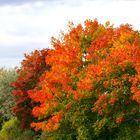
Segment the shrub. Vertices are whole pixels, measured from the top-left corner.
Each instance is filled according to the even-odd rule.
[[[19,122],[17,119],[18,118],[13,118],[3,124],[2,128],[0,132],[0,136],[6,140],[14,140],[12,139],[16,140],[19,136],[20,138],[21,130],[18,128]]]
[[[20,126],[20,122],[16,119],[18,118],[13,118],[3,124],[2,128],[0,132],[0,138],[1,138],[0,140],[37,140],[34,136],[34,132],[31,130],[25,129],[27,130],[22,131],[19,126]]]

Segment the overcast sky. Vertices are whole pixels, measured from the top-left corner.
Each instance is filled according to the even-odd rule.
[[[50,38],[53,36],[57,37],[61,30],[66,30],[68,21],[72,21],[76,24],[79,23],[83,23],[84,20],[89,19],[93,19],[97,18],[99,22],[103,24],[109,20],[113,25],[117,26],[123,23],[127,23],[132,24],[135,29],[140,30],[140,0],[0,0],[0,67],[4,66],[7,67],[12,67],[19,66],[22,59],[23,59],[24,53],[29,53],[34,50],[44,48],[51,47],[50,42]]]

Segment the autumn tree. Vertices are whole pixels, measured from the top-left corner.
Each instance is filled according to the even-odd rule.
[[[31,123],[31,127],[35,129],[35,131],[41,131],[46,134],[46,138],[56,140],[60,139],[73,140],[75,139],[80,140],[99,140],[104,139],[108,140],[130,139],[137,140],[140,136],[140,86],[139,88],[140,80],[140,35],[139,31],[134,31],[130,25],[126,24],[119,27],[115,28],[107,22],[105,25],[99,24],[97,20],[86,20],[83,26],[80,24],[75,27],[71,22],[67,33],[62,33],[61,38],[58,39],[52,38],[53,49],[48,50],[46,57],[45,55],[46,64],[43,65],[51,66],[50,70],[44,70],[38,81],[32,80],[37,86],[30,88],[26,92],[26,97],[32,102],[37,102],[31,107],[33,116],[37,119]],[[27,81],[27,85],[33,85],[28,81]],[[28,72],[29,76],[33,72]],[[26,106],[24,111],[27,111]]]
[[[30,126],[30,122],[33,120],[33,116],[31,112],[32,109],[35,105],[34,101],[32,101],[29,97],[27,91],[36,88],[37,85],[39,81],[40,77],[44,72],[45,71],[49,70],[49,66],[45,64],[45,58],[47,55],[48,51],[47,49],[43,49],[41,50],[36,50],[34,51],[30,54],[25,54],[25,58],[24,59],[21,63],[21,66],[17,71],[18,76],[16,81],[12,83],[13,87],[14,87],[13,94],[16,98],[16,104],[13,108],[13,111],[17,116],[21,123],[21,128],[27,128]]]

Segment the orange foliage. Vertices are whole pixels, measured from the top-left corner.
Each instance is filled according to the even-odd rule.
[[[125,119],[124,116],[119,116],[116,120],[117,125],[118,124],[122,123]]]
[[[93,102],[92,101],[93,107],[91,108],[92,112],[97,113],[100,117],[105,115],[109,117],[111,116],[111,112],[120,110],[124,115],[114,119],[116,117],[112,116],[114,122],[120,124],[124,122],[125,112],[129,113],[124,108],[132,102],[136,104],[140,104],[140,90],[139,86],[140,82],[140,38],[137,31],[133,31],[131,25],[122,25],[118,28],[113,28],[115,27],[109,25],[108,21],[105,26],[100,24],[98,24],[97,20],[86,20],[83,28],[81,24],[76,27],[75,28],[71,22],[70,24],[69,33],[62,33],[62,37],[59,39],[52,38],[52,44],[54,48],[48,51],[45,57],[46,65],[50,65],[51,67],[50,71],[45,71],[37,82],[38,88],[33,88],[30,90],[28,90],[28,97],[34,102],[38,103],[32,110],[33,115],[39,119],[36,122],[31,124],[31,126],[38,130],[42,129],[44,131],[52,132],[58,129],[63,115],[66,110],[69,111],[71,108],[71,104],[69,100],[74,100],[78,102],[82,99],[87,99],[92,98]],[[38,63],[40,63],[38,56],[36,59],[38,60],[34,67],[33,67],[31,71],[26,73],[26,77],[20,77],[21,88],[26,83],[24,82],[32,80],[28,77],[32,77],[34,74],[37,75],[39,71],[33,71],[38,68]],[[34,57],[28,57],[29,61],[34,61]],[[22,91],[18,90],[18,93],[14,93],[22,96]],[[37,77],[33,77],[35,82]],[[26,71],[30,69],[25,67]]]
[[[18,118],[21,122],[21,127],[24,128],[28,127],[30,126],[29,122],[34,119],[33,115],[32,114],[32,109],[35,105],[33,99],[32,102],[28,94],[28,90],[31,90],[38,87],[38,83],[40,80],[40,76],[45,72],[43,71],[49,70],[50,66],[46,65],[45,60],[46,55],[47,57],[48,51],[47,49],[42,49],[44,50],[36,50],[30,54],[29,55],[25,54],[25,59],[22,61],[21,66],[17,71],[18,75],[18,77],[16,81],[12,83],[13,87],[14,87],[13,94],[16,98],[16,104],[13,108],[13,112],[18,116]],[[42,93],[42,95],[38,97],[34,97],[35,101],[41,101],[44,97],[44,93]],[[43,98],[40,98],[41,97]]]

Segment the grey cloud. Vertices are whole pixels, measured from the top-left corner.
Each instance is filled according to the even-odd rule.
[[[81,5],[81,0],[0,0],[0,5],[21,5],[27,3],[41,2],[45,2],[50,5],[51,4],[59,4],[63,5],[78,6],[80,3]]]
[[[27,3],[32,2],[38,2],[42,1],[47,2],[52,1],[50,0],[0,0],[0,5],[14,5]],[[52,0],[53,1],[55,0]]]
[[[47,48],[47,45],[43,43],[30,43],[26,44],[22,44],[17,46],[11,46],[13,45],[9,46],[0,46],[0,59],[9,58],[15,59],[19,58],[23,58],[25,53],[29,54],[30,53],[36,49],[40,49]]]
[[[79,6],[77,5],[81,4],[81,0],[0,0],[0,5],[18,5],[26,3],[42,2],[45,2],[55,4],[67,4],[73,6]],[[136,0],[108,0],[111,1],[138,1]],[[84,0],[87,1],[98,1],[96,0]],[[102,0],[100,1],[104,1],[106,0]]]
[[[2,67],[11,68],[11,67],[13,68],[17,66],[20,67],[20,64],[23,59],[24,59],[24,55],[25,53],[29,54],[36,49],[39,50],[45,48],[47,48],[47,45],[42,43],[43,44],[39,43],[39,44],[34,43],[31,43],[27,44],[23,44],[16,46],[1,46],[0,44],[0,68]]]
[[[22,59],[23,58],[1,58],[0,61],[0,68],[3,67],[7,68],[11,68],[20,67],[20,63]]]

